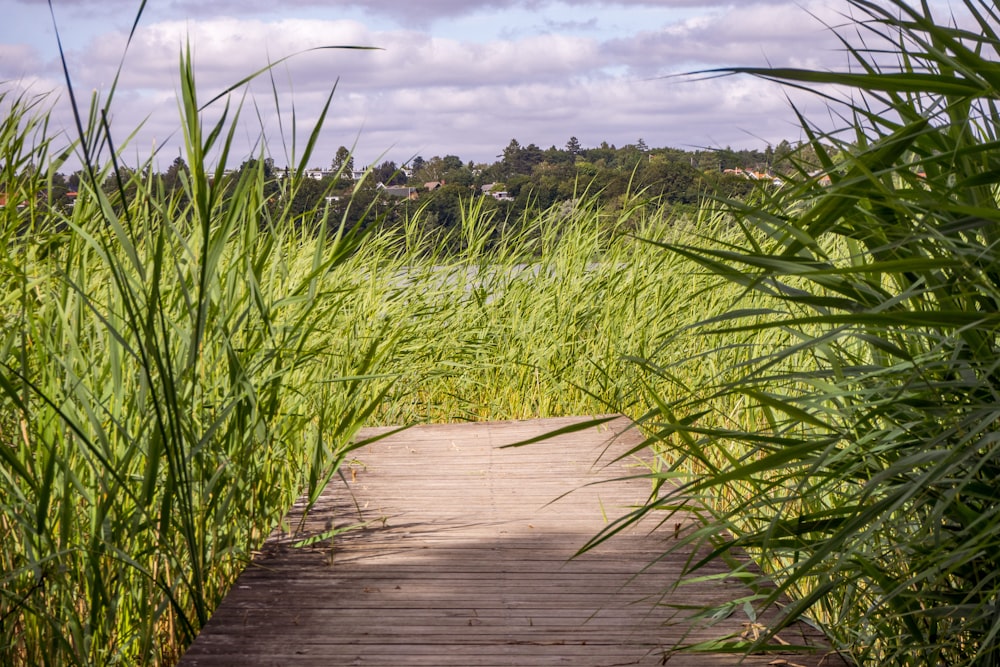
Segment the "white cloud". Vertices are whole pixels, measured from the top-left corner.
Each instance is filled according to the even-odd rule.
[[[513,136],[523,143],[561,146],[573,135],[586,145],[630,143],[641,137],[650,145],[697,146],[713,145],[754,146],[799,136],[787,103],[776,86],[744,76],[697,81],[656,77],[700,68],[771,63],[785,66],[836,67],[843,60],[835,41],[807,9],[835,23],[836,13],[818,2],[761,2],[737,6],[714,3],[634,1],[613,3],[622,14],[638,7],[688,6],[689,10],[661,24],[645,25],[625,38],[602,33],[596,21],[570,27],[578,14],[567,14],[563,34],[559,23],[543,17],[544,31],[496,31],[488,37],[429,29],[368,21],[352,2],[335,6],[354,10],[355,19],[329,19],[253,16],[254,0],[239,6],[216,3],[198,10],[214,16],[198,20],[148,20],[137,31],[122,70],[114,119],[117,137],[146,122],[135,141],[137,152],[172,141],[163,151],[176,156],[178,57],[185,44],[190,42],[202,101],[282,56],[324,45],[380,46],[376,51],[321,50],[296,56],[272,70],[281,108],[275,110],[269,75],[254,81],[243,113],[248,125],[239,133],[242,146],[253,146],[263,124],[276,159],[281,163],[278,117],[289,134],[293,106],[299,132],[308,131],[333,85],[338,88],[315,160],[326,164],[338,146],[358,142],[359,164],[389,153],[398,163],[414,155],[457,154],[466,160],[491,161]],[[130,25],[105,30],[67,51],[77,90],[107,89],[116,74]],[[0,74],[13,79],[13,63],[22,63],[23,76],[59,85],[58,62],[21,43],[0,44]],[[419,5],[387,0],[363,6],[375,12],[403,14],[419,11],[443,23],[450,12],[533,5],[527,0],[473,4],[445,0]],[[606,11],[608,3],[563,0],[563,6]],[[312,3],[299,1],[281,4],[285,15]],[[70,127],[65,108],[55,118]],[[60,7],[97,7],[81,1]],[[535,2],[551,11],[554,2]],[[234,16],[219,15],[228,8]]]
[[[43,66],[42,59],[37,49],[25,44],[0,44],[0,80],[6,81],[36,77]]]

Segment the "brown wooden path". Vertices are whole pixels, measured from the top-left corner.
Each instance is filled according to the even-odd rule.
[[[606,524],[646,497],[649,482],[638,479],[586,486],[591,482],[642,473],[638,460],[613,463],[614,454],[639,440],[635,431],[615,437],[623,421],[520,448],[499,447],[568,425],[571,419],[415,427],[358,451],[358,462],[344,468],[349,484],[333,481],[299,534],[273,536],[258,559],[244,573],[181,662],[182,666],[430,666],[571,665],[582,667],[621,665],[737,665],[740,656],[666,653],[677,642],[717,637],[724,631],[752,631],[751,621],[740,612],[708,631],[671,622],[673,607],[742,596],[747,591],[731,580],[680,588],[662,596],[679,575],[679,558],[665,559],[643,571],[673,536],[673,526],[654,532],[642,527],[619,536],[586,555],[571,560],[575,551]],[[769,654],[747,658],[746,665],[843,665],[838,657],[822,651],[815,654]],[[351,523],[365,526],[310,547],[290,548],[291,542]],[[784,631],[780,637],[791,644],[821,641],[814,629],[803,626]]]

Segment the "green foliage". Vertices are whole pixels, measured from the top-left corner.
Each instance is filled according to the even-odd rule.
[[[197,633],[251,555],[301,493],[313,501],[357,443],[351,438],[361,424],[405,424],[431,420],[498,419],[593,413],[610,401],[633,405],[643,401],[643,373],[626,355],[666,345],[667,332],[701,312],[683,296],[699,289],[671,257],[623,232],[677,239],[690,232],[650,203],[636,199],[612,215],[595,197],[516,220],[499,214],[491,198],[460,199],[447,229],[423,224],[428,207],[398,225],[381,225],[378,199],[350,198],[345,209],[278,206],[314,183],[303,176],[313,142],[287,177],[269,180],[267,159],[246,159],[234,174],[206,161],[211,152],[227,154],[236,118],[225,113],[215,126],[203,127],[188,59],[181,66],[185,155],[175,163],[170,187],[145,164],[134,170],[95,165],[81,175],[79,201],[65,212],[43,204],[59,160],[50,160],[44,112],[35,100],[14,100],[0,130],[4,192],[27,205],[2,207],[0,232],[11,250],[0,264],[5,293],[0,303],[0,572],[0,662],[7,664],[171,664]]]
[[[756,188],[720,212],[704,206],[693,220],[676,217],[677,207],[720,185],[701,162],[738,159],[726,153],[608,146],[562,151],[510,143],[507,186],[523,206],[510,210],[455,181],[393,221],[369,178],[336,202],[332,185],[303,178],[320,124],[285,178],[276,179],[266,156],[249,157],[233,176],[225,168],[239,109],[225,109],[216,125],[203,128],[189,57],[181,60],[183,155],[164,176],[120,167],[95,98],[76,147],[86,157],[84,172],[60,181],[42,99],[3,97],[0,235],[10,250],[0,262],[0,558],[0,662],[7,664],[170,664],[200,628],[250,555],[300,493],[313,500],[357,443],[352,438],[360,424],[592,414],[615,408],[640,417],[662,455],[651,503],[611,526],[604,539],[643,515],[693,509],[702,522],[672,542],[680,550],[696,544],[725,559],[750,552],[765,569],[736,571],[752,588],[711,616],[783,602],[786,622],[809,614],[863,664],[998,664],[998,388],[997,128],[997,16],[967,1],[978,30],[942,27],[904,2],[884,5],[854,0],[869,39],[887,38],[870,51],[854,46],[857,74],[747,69],[794,85],[839,84],[858,88],[848,136],[810,128],[807,147],[780,145],[760,160],[783,160],[788,180],[780,190]],[[421,165],[465,176],[472,168],[450,155]],[[71,184],[81,192],[74,207],[57,205],[59,189]],[[899,71],[879,69],[885,51],[899,51]],[[831,182],[810,175],[818,164]]]
[[[334,189],[343,189],[350,186],[353,182],[354,160],[351,150],[344,146],[339,146],[331,163],[331,169],[335,172],[334,181],[330,186]]]
[[[0,234],[10,250],[0,262],[0,475],[0,664],[171,664],[198,632],[248,559],[296,497],[314,500],[358,443],[352,438],[360,424],[405,424],[428,420],[501,419],[593,413],[610,403],[642,409],[650,376],[628,356],[666,349],[678,357],[718,342],[712,336],[686,337],[675,329],[716,308],[716,294],[682,257],[665,255],[629,234],[680,242],[692,230],[656,202],[626,195],[623,164],[580,162],[616,179],[615,207],[576,185],[576,155],[529,146],[511,157],[531,166],[515,186],[534,212],[516,214],[489,198],[468,196],[471,167],[452,155],[423,164],[455,180],[398,219],[368,177],[345,192],[336,178],[317,182],[305,176],[333,92],[299,155],[280,174],[266,155],[246,156],[236,171],[227,170],[241,108],[227,106],[229,89],[208,104],[223,104],[214,125],[204,126],[190,55],[180,62],[180,121],[185,151],[160,175],[148,163],[125,169],[106,123],[111,102],[93,98],[89,114],[79,114],[78,150],[85,168],[65,180],[57,172],[71,145],[53,158],[41,99],[2,97],[6,114],[0,124],[0,184],[7,203],[0,211]],[[696,361],[677,368],[699,386],[712,365]],[[73,207],[58,193],[70,185],[80,191]],[[725,229],[719,220],[699,220],[703,228]],[[531,181],[537,174],[545,188],[533,195]],[[339,152],[340,167],[348,169],[349,152]],[[695,305],[690,294],[713,295]]]
[[[812,617],[862,665],[1000,665],[1000,502],[1000,448],[997,441],[1000,302],[998,111],[1000,19],[990,4],[966,1],[955,15],[963,27],[936,21],[925,3],[851,1],[858,22],[854,42],[845,29],[844,44],[854,60],[851,73],[774,69],[732,69],[805,88],[834,84],[852,89],[845,131],[824,132],[804,122],[812,155],[790,157],[797,166],[818,160],[825,173],[811,178],[806,166],[798,166],[781,191],[751,206],[733,202],[729,208],[744,235],[710,247],[666,243],[666,247],[746,292],[725,314],[703,320],[700,330],[749,340],[751,356],[711,384],[711,391],[678,400],[654,394],[658,406],[641,420],[663,448],[664,472],[656,475],[662,493],[609,532],[650,513],[694,509],[702,521],[674,546],[707,545],[710,555],[730,558],[749,551],[764,567],[763,574],[739,565],[735,571],[755,592],[708,615],[784,601],[784,617],[749,648],[760,647],[786,624],[803,616]],[[656,355],[644,361],[651,374],[667,378],[668,357]],[[677,474],[687,481],[675,492],[665,482]],[[688,575],[697,577],[704,559],[691,562]],[[780,348],[760,337],[788,336]]]
[[[364,213],[375,208],[382,225],[404,224],[404,219],[419,208],[403,200],[383,197],[377,203],[376,185],[402,185],[408,183],[427,199],[425,208],[436,213],[441,227],[452,227],[461,201],[484,195],[480,186],[505,180],[516,201],[501,206],[508,215],[540,214],[555,204],[575,199],[582,189],[598,195],[605,206],[618,207],[624,197],[637,192],[681,206],[695,206],[708,192],[728,197],[747,197],[760,187],[770,187],[771,180],[756,181],[739,174],[723,174],[717,166],[724,163],[768,172],[777,153],[786,156],[779,162],[784,173],[816,169],[817,159],[806,160],[809,146],[799,147],[791,161],[791,145],[785,142],[769,155],[756,151],[686,151],[666,148],[650,149],[639,144],[586,150],[571,141],[563,151],[553,146],[543,151],[533,145],[523,148],[514,139],[505,159],[492,165],[465,164],[455,155],[414,160],[414,169],[409,179],[391,160],[379,164],[357,183],[350,176],[354,161],[349,149],[342,145],[335,154],[331,170],[321,178],[301,180],[293,193],[280,179],[292,169],[276,170],[273,158],[263,157],[265,191],[273,214],[286,207],[301,227],[315,229],[324,215],[351,229],[363,220],[370,227],[374,221]],[[66,193],[79,185],[78,175],[65,176],[57,172],[52,175],[49,204],[66,209],[73,201]],[[153,174],[169,192],[184,196],[181,180],[189,171],[183,157],[178,156],[162,174]],[[452,186],[444,198],[428,192],[424,185],[433,182]],[[235,183],[242,172],[257,168],[258,158],[251,157],[243,161],[230,183]],[[120,180],[111,175],[105,185],[106,194],[116,198]],[[135,187],[125,191],[125,200],[135,196]],[[309,211],[317,213],[313,219],[302,217]],[[712,156],[705,167],[704,153]],[[591,155],[597,162],[588,161],[583,155]],[[727,161],[718,160],[722,153]]]
[[[373,168],[371,177],[373,181],[387,186],[396,185],[404,185],[406,181],[406,176],[396,164],[394,161],[386,161]]]
[[[46,110],[35,99],[2,97],[7,112],[0,128],[0,192],[27,205],[0,208],[0,233],[10,249],[0,268],[4,290],[0,303],[0,533],[4,547],[0,559],[0,661],[4,664],[169,664],[195,635],[252,552],[300,492],[315,494],[352,446],[351,437],[388,389],[388,379],[359,382],[399,338],[390,336],[320,347],[318,332],[340,324],[333,316],[347,308],[347,294],[320,288],[321,282],[358,242],[352,235],[311,237],[321,252],[303,253],[292,212],[269,216],[265,159],[246,165],[233,180],[223,175],[238,112],[224,110],[217,125],[203,129],[190,61],[185,55],[180,65],[184,161],[175,163],[169,188],[144,165],[136,170],[94,164],[97,146],[112,144],[106,125],[81,126],[80,146],[87,146],[76,205],[66,209],[45,201],[61,162],[50,157]],[[336,384],[307,392],[316,375]],[[222,155],[214,170],[205,156]]]

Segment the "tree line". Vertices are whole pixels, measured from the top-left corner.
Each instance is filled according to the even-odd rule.
[[[630,194],[640,193],[659,203],[682,209],[693,209],[707,195],[742,197],[810,161],[807,148],[787,141],[760,149],[707,148],[690,150],[669,147],[651,148],[642,140],[619,147],[606,142],[585,149],[576,137],[570,137],[563,147],[542,148],[512,139],[491,164],[466,161],[456,155],[417,157],[401,166],[390,160],[370,167],[358,179],[353,157],[347,147],[340,146],[326,168],[312,170],[312,177],[291,180],[288,168],[278,168],[272,159],[249,159],[226,175],[234,182],[248,170],[263,168],[269,206],[283,207],[305,226],[324,218],[334,224],[399,224],[419,212],[422,224],[432,228],[451,229],[460,223],[462,207],[474,198],[483,198],[482,204],[499,219],[512,220],[582,196],[595,197],[604,205],[614,205]],[[156,179],[165,192],[184,197],[183,180],[190,177],[184,159],[178,156],[162,173],[142,173],[140,177]],[[69,175],[55,174],[50,181],[49,203],[66,208],[71,206],[82,175],[78,172]],[[119,199],[128,199],[132,174],[127,170],[107,179],[102,188]],[[795,155],[795,165],[788,157]]]

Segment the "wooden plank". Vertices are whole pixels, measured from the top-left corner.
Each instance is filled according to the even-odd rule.
[[[737,612],[714,628],[696,627],[683,620],[677,606],[734,600],[748,593],[734,578],[677,587],[685,556],[659,558],[675,535],[690,523],[682,516],[656,531],[644,525],[631,528],[588,553],[575,557],[578,549],[612,520],[646,500],[649,488],[642,457],[615,458],[641,441],[623,420],[517,449],[503,446],[578,422],[570,419],[482,424],[420,426],[367,446],[345,469],[345,480],[332,482],[308,517],[296,505],[284,523],[289,532],[276,532],[244,573],[180,663],[186,667],[229,665],[438,665],[490,666],[509,665],[739,665],[741,656],[670,653],[674,644],[754,631],[750,619]],[[801,623],[780,633],[784,642],[817,646],[815,654],[782,652],[750,657],[745,665],[845,665],[841,658],[828,652],[818,631]],[[291,547],[297,540],[353,525],[364,526],[307,547]],[[721,564],[713,564],[706,572],[726,573]],[[386,432],[370,428],[361,437]]]

